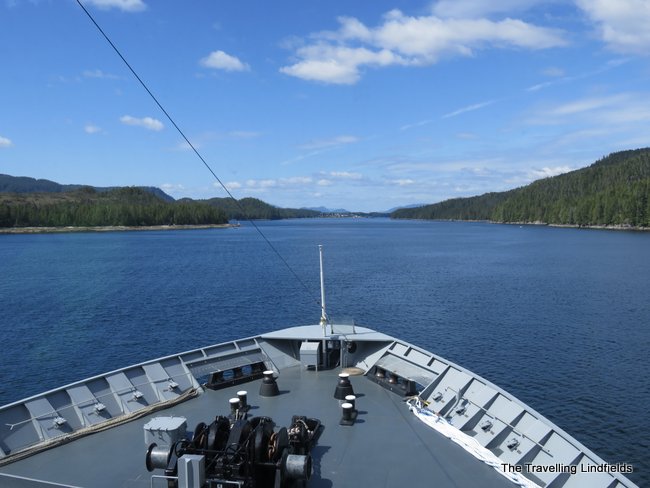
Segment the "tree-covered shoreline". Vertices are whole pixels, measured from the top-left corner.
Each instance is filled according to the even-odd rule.
[[[89,186],[77,190],[59,193],[8,193],[0,194],[0,227],[9,228],[32,227],[80,227],[123,226],[128,227],[166,225],[209,225],[224,224],[228,222],[227,216],[222,210],[201,202],[168,202],[141,188],[128,187],[102,192],[98,192]]]
[[[499,193],[490,193],[474,197],[454,199],[421,207],[397,210],[391,214],[391,218],[404,219],[464,220],[485,220],[498,223],[537,223],[576,227],[646,229],[650,227],[650,148],[613,153],[588,167],[557,176],[536,181],[524,187]]]
[[[272,220],[292,218],[306,218],[323,217],[322,212],[308,209],[280,208],[255,198],[248,197],[237,200],[230,198],[215,198],[200,200],[185,198],[176,201],[157,187],[96,187],[80,185],[64,185],[48,180],[0,174],[0,228],[17,227],[53,227],[76,226],[80,227],[113,226],[191,225],[219,224],[232,220]]]

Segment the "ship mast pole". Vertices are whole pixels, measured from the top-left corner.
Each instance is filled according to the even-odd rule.
[[[321,298],[321,313],[320,324],[323,329],[323,336],[326,336],[326,330],[327,318],[326,311],[325,292],[324,281],[323,258],[323,252],[322,245],[319,245],[320,269],[320,276]]]

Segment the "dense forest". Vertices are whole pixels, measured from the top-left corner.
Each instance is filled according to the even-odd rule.
[[[126,226],[223,224],[227,222],[227,217],[223,211],[205,203],[189,201],[171,202],[164,200],[143,188],[127,187],[104,191],[98,191],[91,187],[84,187],[71,191],[48,193],[0,193],[0,227]]]
[[[506,223],[523,222],[585,226],[619,226],[650,227],[650,148],[645,148],[614,153],[585,168],[560,175],[536,181],[527,186],[500,193],[491,193],[469,198],[459,198],[421,207],[397,210],[391,214],[391,218],[473,220],[487,220]]]
[[[96,187],[80,185],[63,185],[49,180],[0,174],[0,227],[122,226],[175,225],[197,225],[225,223],[229,220],[300,218],[322,216],[321,212],[305,209],[278,208],[256,198],[245,198],[236,201],[231,198],[215,198],[204,200],[181,199],[176,201],[157,187]]]
[[[205,201],[206,203],[224,211],[229,219],[241,220],[252,219],[263,219],[272,220],[292,218],[302,218],[319,217],[323,214],[318,211],[306,209],[278,208],[258,199],[247,197],[236,201],[231,198],[213,198]]]

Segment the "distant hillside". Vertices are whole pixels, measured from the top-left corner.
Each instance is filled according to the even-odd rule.
[[[590,226],[621,226],[650,227],[650,148],[613,153],[588,167],[557,176],[536,181],[527,186],[500,193],[490,193],[475,197],[454,199],[417,208],[397,210],[391,214],[392,218],[476,220],[490,220],[496,222],[537,222],[551,224]]]
[[[107,193],[106,200],[113,200],[116,195],[125,195],[119,191],[125,188],[132,190],[135,188],[166,202],[175,202],[174,198],[157,187],[94,187],[85,185],[71,184],[63,185],[50,180],[27,177],[19,177],[0,174],[0,202],[12,201],[15,208],[20,202],[24,203],[28,201],[40,206],[66,202],[87,202],[87,198],[78,200],[79,192],[87,197],[90,190],[95,194],[94,199],[99,198],[101,193]],[[207,205],[223,212],[227,219],[243,220],[248,219],[277,219],[317,217],[321,216],[321,212],[305,209],[279,208],[255,198],[245,198],[238,200],[239,207],[232,198],[214,198],[207,200],[195,200],[185,197],[177,202],[187,205],[196,204]],[[51,195],[59,194],[66,195],[58,199]],[[2,193],[15,194],[11,199]],[[19,199],[19,195],[31,195],[26,198]],[[129,201],[123,203],[128,204],[133,203]],[[4,225],[0,221],[0,228]],[[243,213],[240,206],[244,209]]]
[[[308,218],[321,216],[321,212],[305,209],[280,208],[271,205],[259,199],[247,197],[237,200],[238,206],[232,198],[214,198],[202,201],[212,206],[223,210],[229,219],[241,220],[250,219],[268,219],[273,220],[291,218]]]
[[[435,204],[418,207],[398,209],[390,214],[391,218],[450,220],[491,220],[493,212],[497,205],[504,201],[514,190],[509,192],[495,193],[488,193],[480,196],[465,198],[459,198],[451,199]]]
[[[71,184],[64,185],[45,179],[37,179],[29,177],[18,177],[4,174],[0,174],[0,193],[58,193],[78,190],[89,185]],[[137,187],[166,201],[173,201],[175,199],[157,187]],[[114,190],[120,187],[91,187],[98,192],[104,192]]]
[[[420,207],[427,205],[428,204],[421,203],[417,203],[419,204],[412,204],[395,207],[389,209],[382,213],[384,213],[389,214],[396,211],[396,210],[405,209]]]
[[[0,227],[50,227],[123,226],[180,225],[198,225],[227,223],[227,219],[224,212],[205,203],[197,202],[170,202],[162,199],[143,188],[127,187],[99,192],[90,186],[71,191],[36,193],[0,193]]]
[[[353,213],[343,208],[336,209],[332,209],[322,206],[318,206],[320,207],[305,207],[300,210],[311,210],[316,211],[320,213]]]

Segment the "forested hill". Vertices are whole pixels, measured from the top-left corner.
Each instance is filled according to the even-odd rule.
[[[237,200],[238,204],[231,198],[213,198],[204,201],[210,205],[223,210],[230,219],[242,220],[249,219],[268,219],[273,220],[291,218],[301,218],[319,217],[323,214],[318,211],[306,209],[280,208],[269,204],[259,199],[247,197]]]
[[[650,227],[650,148],[645,148],[614,153],[584,168],[564,174],[536,181],[526,186],[505,192],[490,193],[475,197],[454,199],[427,206],[397,210],[391,214],[391,218],[473,220],[488,220],[505,223],[522,222],[585,226],[619,226]]]
[[[222,224],[228,222],[225,213],[219,209],[202,202],[170,202],[162,199],[142,188],[128,187],[99,192],[91,187],[83,187],[73,191],[42,193],[0,193],[0,227],[60,227],[129,226]]]
[[[0,174],[0,193],[56,193],[73,191],[89,187],[89,185],[73,184],[62,184],[46,179],[37,179],[30,177],[18,176],[20,177],[3,174]],[[174,198],[167,194],[159,188],[155,187],[137,187],[166,201],[174,201]],[[118,189],[120,187],[91,187],[97,192],[104,192]]]
[[[194,200],[186,198],[177,201],[157,187],[94,187],[85,185],[63,184],[48,180],[0,174],[0,227],[79,226],[112,226],[121,225],[130,226],[180,224],[191,225],[222,223],[228,220],[301,218],[322,216],[321,212],[305,209],[279,208],[254,198],[244,198],[236,201],[231,198],[214,198],[207,200]]]

